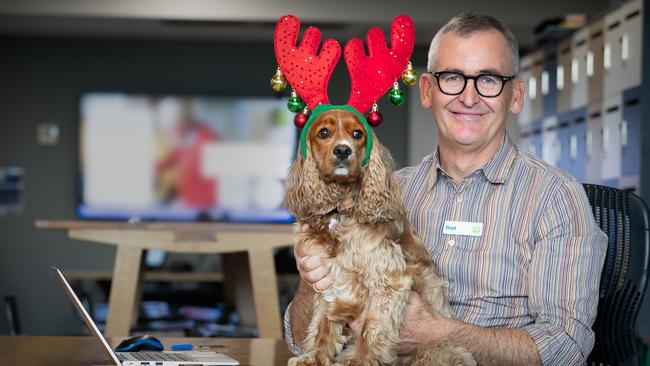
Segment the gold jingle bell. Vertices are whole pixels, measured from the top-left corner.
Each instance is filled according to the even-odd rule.
[[[408,86],[410,86],[414,85],[417,81],[418,75],[414,68],[413,67],[410,61],[409,62],[407,68],[403,71],[402,75],[401,75],[403,83]]]
[[[271,87],[274,91],[279,93],[283,91],[286,87],[286,80],[279,67],[278,67],[275,74],[274,75],[271,79],[270,82]]]

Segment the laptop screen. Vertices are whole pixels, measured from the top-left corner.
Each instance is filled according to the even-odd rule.
[[[111,357],[116,365],[122,365],[117,356],[101,333],[92,319],[71,287],[61,271],[55,267],[51,267],[51,270],[55,277],[63,287],[67,295],[70,299],[81,315],[88,328],[98,340],[99,339],[105,349]]]

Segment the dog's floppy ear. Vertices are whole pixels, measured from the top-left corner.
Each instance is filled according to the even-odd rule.
[[[285,207],[301,222],[306,222],[311,225],[315,225],[320,222],[320,217],[329,212],[336,207],[335,196],[336,185],[327,184],[321,180],[320,175],[315,161],[309,153],[305,159],[299,149],[297,158],[290,167],[287,182],[287,190],[284,202]],[[309,151],[309,142],[306,143]]]
[[[392,175],[394,168],[392,158],[387,150],[378,141],[373,132],[374,145],[371,152],[369,160],[364,169],[360,192],[355,205],[355,214],[360,222],[369,223],[391,220],[401,217],[404,211],[399,188]]]

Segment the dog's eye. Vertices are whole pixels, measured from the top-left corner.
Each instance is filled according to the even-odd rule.
[[[326,138],[330,136],[330,131],[326,128],[322,128],[318,133],[318,137],[322,138]]]
[[[363,137],[363,133],[359,130],[354,130],[352,133],[352,137],[355,139],[361,139]]]

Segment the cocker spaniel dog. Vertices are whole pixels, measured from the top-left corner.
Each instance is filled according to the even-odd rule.
[[[301,225],[308,224],[309,229],[298,234],[295,245],[323,246],[330,257],[325,262],[335,276],[335,282],[331,287],[315,295],[313,314],[306,339],[302,345],[303,355],[291,359],[288,365],[388,365],[397,363],[416,365],[476,365],[468,351],[447,342],[420,347],[411,357],[397,359],[395,348],[399,342],[399,332],[410,291],[415,291],[437,312],[446,317],[453,316],[444,292],[446,284],[437,274],[434,263],[406,217],[399,188],[393,177],[393,162],[388,152],[377,140],[370,128],[366,129],[356,114],[346,110],[333,109],[323,112],[315,118],[306,135],[306,155],[300,154],[290,169],[285,204]],[[355,319],[363,326],[358,337],[347,327],[347,323]],[[373,143],[365,165],[369,137]]]

